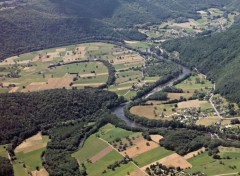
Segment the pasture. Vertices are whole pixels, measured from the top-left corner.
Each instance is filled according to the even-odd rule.
[[[174,152],[164,149],[166,148],[161,147],[157,147],[157,148],[150,150],[135,157],[133,157],[133,160],[136,161],[139,167],[143,167],[158,160],[163,158],[173,153]]]
[[[8,158],[8,154],[7,150],[6,150],[8,145],[0,145],[0,156],[3,157]]]
[[[48,136],[42,136],[40,132],[39,133],[27,139],[18,146],[16,148],[14,151],[17,159],[13,164],[14,170],[15,170],[20,173],[31,172],[36,172],[40,174],[40,173],[44,175],[48,175],[44,168],[43,167],[41,157],[42,154],[46,149],[47,144],[49,140]],[[37,171],[37,168],[41,169],[39,170],[41,171]]]
[[[209,156],[208,156],[207,152],[204,153],[199,155],[195,157],[189,159],[188,161],[193,167],[190,169],[188,169],[184,170],[188,173],[195,173],[199,171],[207,175],[228,174],[231,173],[236,173],[239,171],[240,165],[240,160],[238,159],[232,158],[234,159],[226,159],[216,160]],[[232,166],[236,166],[236,169],[233,169]]]

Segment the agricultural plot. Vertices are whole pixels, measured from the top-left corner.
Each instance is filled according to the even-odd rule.
[[[198,91],[203,93],[207,93],[208,92],[213,88],[213,84],[202,75],[200,74],[198,74],[194,76],[191,76],[187,79],[180,83],[176,85],[176,87],[181,89],[185,92],[183,93],[194,93],[194,91]]]
[[[42,153],[46,150],[47,143],[49,140],[48,136],[42,136],[41,133],[37,133],[39,134],[33,136],[29,138],[18,146],[16,148],[14,151],[16,155],[17,159],[13,164],[14,168],[14,170],[20,173],[32,172],[33,173],[42,174],[43,176],[48,175],[48,174],[45,169],[44,169],[42,164],[41,157]]]
[[[193,167],[189,169],[186,169],[185,172],[190,173],[195,173],[199,171],[207,175],[216,175],[223,174],[238,173],[240,166],[240,162],[239,158],[226,159],[216,160],[209,156],[208,155],[206,151],[205,153],[198,155],[188,160],[188,161]]]
[[[0,156],[3,157],[8,158],[8,154],[7,150],[6,150],[8,145],[0,145]]]

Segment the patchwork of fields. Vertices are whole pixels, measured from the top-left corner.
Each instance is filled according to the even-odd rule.
[[[92,87],[97,87],[106,83],[109,76],[109,69],[100,61],[102,60],[107,61],[115,68],[116,72],[115,74],[116,78],[114,85],[110,86],[108,90],[116,92],[117,94],[129,99],[136,95],[137,89],[139,89],[146,83],[151,83],[156,81],[161,77],[143,77],[142,68],[144,65],[144,58],[138,54],[138,53],[116,45],[104,43],[87,43],[85,44],[72,45],[59,48],[54,48],[18,55],[20,56],[14,56],[6,59],[0,63],[0,93],[27,92],[59,88],[65,88],[69,89],[73,87],[77,88]],[[147,49],[150,45],[136,42],[127,44],[138,49]]]
[[[129,175],[142,176],[147,175],[146,170],[150,165],[159,162],[167,166],[171,166],[185,168],[191,167],[191,165],[184,157],[180,156],[172,151],[167,150],[164,148],[159,146],[159,141],[163,137],[159,135],[151,135],[152,140],[150,141],[143,138],[141,133],[128,131],[120,128],[117,128],[110,124],[108,124],[100,129],[98,132],[90,136],[86,141],[82,149],[79,150],[71,156],[77,159],[81,169],[85,168],[87,173],[89,176],[102,175],[118,175],[122,176]],[[126,162],[119,162],[126,158],[127,158]]]

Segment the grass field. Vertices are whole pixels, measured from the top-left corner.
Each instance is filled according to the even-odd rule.
[[[193,167],[190,169],[188,169],[184,170],[188,173],[194,173],[200,171],[206,174],[207,175],[213,175],[222,174],[235,173],[239,172],[240,166],[240,161],[239,159],[235,159],[221,160],[224,164],[220,164],[220,160],[216,160],[209,156],[208,156],[207,152],[204,153],[199,155],[188,160],[192,165]],[[237,169],[233,169],[228,166],[236,166]]]
[[[8,158],[8,153],[6,149],[7,147],[7,145],[0,145],[0,156],[7,158]]]
[[[179,88],[183,89],[184,93],[192,93],[196,90],[203,92],[208,92],[213,86],[213,84],[209,81],[204,78],[204,77],[199,74],[199,75],[189,77],[189,78],[180,83],[175,86],[178,88]]]
[[[139,167],[142,167],[151,163],[158,160],[163,158],[173,153],[172,151],[166,150],[166,149],[162,147],[158,147],[158,148],[151,150],[142,154],[138,156],[133,158],[134,161],[136,161]]]
[[[18,172],[25,172],[25,170],[30,171],[35,171],[37,167],[40,169],[44,168],[43,167],[41,157],[42,153],[46,150],[46,145],[49,140],[49,137],[47,136],[42,136],[41,133],[38,133],[38,134],[31,137],[26,140],[17,147],[14,151],[17,159],[14,163],[13,165],[15,170],[21,170]],[[23,164],[27,165],[26,166],[26,168],[23,168]]]
[[[88,138],[84,144],[84,147],[80,150],[79,150],[75,153],[72,156],[78,160],[80,162],[86,162],[86,160],[91,158],[93,156],[98,153],[102,150],[108,146],[108,144],[97,138],[95,134],[93,134]]]
[[[28,173],[27,169],[24,168],[22,163],[17,162],[19,161],[15,161],[13,162],[14,176],[27,176],[28,174]]]
[[[121,128],[117,128],[111,124],[109,124],[105,125],[105,126],[101,128],[97,134],[103,139],[109,142],[113,142],[116,138],[125,138],[130,136],[134,134],[134,132],[128,131]]]
[[[30,152],[26,154],[22,152],[16,154],[16,156],[18,159],[20,161],[26,164],[29,170],[33,171],[36,170],[36,167],[43,168],[42,164],[41,157],[42,152],[46,150],[46,148],[41,148],[43,149],[40,149]]]

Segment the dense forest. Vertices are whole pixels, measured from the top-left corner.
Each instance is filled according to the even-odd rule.
[[[204,36],[192,39],[188,38],[181,39],[169,41],[164,43],[163,47],[169,51],[178,51],[180,54],[180,60],[185,64],[191,67],[196,67],[202,72],[208,75],[208,77],[216,82],[216,91],[220,93],[228,98],[233,101],[240,102],[240,77],[237,75],[240,75],[240,71],[239,67],[240,63],[240,30],[237,24],[230,29],[226,32],[214,34],[211,36]]]
[[[11,165],[10,160],[4,157],[0,156],[0,176],[12,176],[14,175],[13,168],[12,163]]]
[[[94,40],[121,40],[125,39],[132,40],[142,40],[147,37],[133,28],[133,24],[157,23],[170,18],[184,21],[187,18],[199,18],[199,14],[196,13],[196,10],[205,9],[211,7],[216,7],[221,8],[234,0],[211,0],[211,3],[207,0],[177,0],[155,0],[151,1],[139,0],[106,0],[102,1],[96,0],[36,0],[30,0],[18,1],[8,0],[15,3],[3,3],[0,7],[0,20],[0,37],[1,43],[0,59],[4,59],[5,57],[19,53],[28,52],[32,50],[38,50],[58,46]]]
[[[0,124],[0,140],[2,144],[9,142],[14,138],[13,145],[14,146],[18,145],[22,140],[31,135],[42,128],[49,128],[52,126],[56,125],[56,122],[60,122],[68,120],[81,119],[81,121],[85,121],[86,116],[94,113],[100,109],[105,108],[110,108],[118,103],[118,96],[114,93],[109,92],[101,90],[93,89],[88,89],[82,90],[67,90],[63,89],[55,90],[51,90],[39,92],[29,93],[1,94],[0,97],[0,110],[1,114],[0,119],[1,123]],[[7,126],[4,124],[8,124]]]

